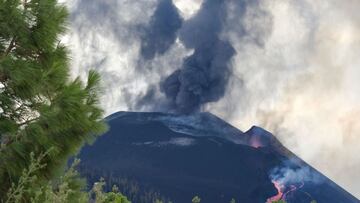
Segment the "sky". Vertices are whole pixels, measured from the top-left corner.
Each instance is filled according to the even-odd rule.
[[[160,111],[184,114],[201,111],[208,111],[220,117],[244,131],[255,125],[260,126],[275,134],[282,143],[292,151],[357,197],[360,198],[360,122],[360,38],[360,0],[271,0],[136,0],[64,0],[70,11],[69,32],[62,40],[70,47],[72,59],[72,75],[85,78],[88,70],[95,69],[101,73],[103,90],[102,105],[108,115],[120,110],[143,111]]]

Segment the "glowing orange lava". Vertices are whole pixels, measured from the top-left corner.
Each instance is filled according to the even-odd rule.
[[[281,200],[283,196],[283,191],[282,193],[283,187],[279,182],[273,181],[272,181],[274,185],[278,192],[276,195],[271,197],[267,199],[266,203],[272,203],[273,201],[277,201]]]
[[[290,185],[290,190],[289,190],[285,193],[283,195],[283,199],[286,199],[286,196],[291,193],[294,192],[299,189],[303,187],[304,185],[304,184],[302,181],[299,186],[294,185]]]

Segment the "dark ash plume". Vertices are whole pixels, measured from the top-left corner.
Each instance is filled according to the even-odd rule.
[[[200,109],[201,105],[218,100],[224,95],[231,71],[229,64],[230,60],[235,53],[234,49],[228,41],[220,39],[220,34],[223,28],[223,24],[226,19],[226,6],[224,0],[210,0],[204,2],[199,12],[193,17],[184,23],[184,25],[180,31],[180,39],[187,48],[193,48],[195,52],[184,60],[182,67],[174,72],[161,83],[161,89],[172,103],[177,113],[191,113]]]
[[[145,30],[145,34],[141,38],[141,49],[140,51],[143,58],[147,60],[154,58],[156,54],[164,54],[170,47],[175,41],[177,37],[177,31],[181,28],[182,24],[182,19],[178,12],[178,10],[172,2],[172,0],[160,0],[160,1],[155,11],[150,20],[149,26]]]

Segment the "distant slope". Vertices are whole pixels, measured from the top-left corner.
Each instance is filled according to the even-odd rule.
[[[108,117],[107,121],[110,126],[110,131],[98,139],[93,146],[87,146],[80,152],[81,164],[81,173],[89,178],[90,182],[95,181],[102,176],[111,184],[115,184],[136,203],[150,203],[157,197],[177,203],[191,202],[192,196],[199,195],[204,203],[227,203],[233,198],[242,203],[265,203],[267,199],[276,195],[290,202],[309,202],[316,199],[318,203],[346,203],[359,202],[358,200],[331,181],[299,159],[279,143],[275,137],[261,128],[255,127],[244,133],[215,116],[209,113],[201,113],[189,116],[183,116],[159,113],[118,112]],[[287,177],[290,171],[292,178]],[[279,183],[281,187],[275,188]]]

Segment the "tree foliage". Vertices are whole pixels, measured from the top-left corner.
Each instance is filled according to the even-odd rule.
[[[48,181],[42,185],[37,185],[37,177],[36,173],[47,165],[42,162],[46,155],[47,154],[43,154],[39,157],[35,158],[32,152],[30,156],[31,163],[27,169],[24,169],[22,175],[19,179],[19,183],[13,183],[6,196],[6,203],[19,203],[24,201],[34,203],[54,203],[75,202],[84,203],[88,202],[89,198],[87,193],[83,190],[85,187],[84,181],[80,177],[78,173],[75,168],[78,163],[77,159],[71,167],[67,170],[65,174],[57,179],[58,180]]]
[[[113,186],[113,188],[111,192],[105,193],[103,192],[103,188],[105,185],[105,183],[103,179],[101,179],[100,182],[95,183],[92,190],[95,195],[95,202],[98,203],[131,203],[125,196],[121,194],[116,186]]]
[[[192,203],[200,203],[201,202],[201,198],[197,196],[195,196],[194,198],[193,196]]]
[[[98,107],[99,99],[99,86],[100,76],[95,72],[90,70],[86,83],[82,82],[80,78],[70,79],[68,50],[60,41],[60,37],[66,30],[66,21],[68,14],[66,8],[55,0],[0,0],[0,184],[0,201],[7,203],[14,202],[19,203],[26,202],[39,203],[37,202],[51,203],[76,202],[85,203],[94,198],[97,203],[131,203],[115,186],[112,191],[104,194],[103,189],[105,181],[96,182],[90,194],[85,191],[85,182],[80,177],[75,168],[78,161],[64,173],[68,158],[76,154],[81,146],[86,142],[90,142],[98,135],[104,132],[106,128],[102,121],[103,111]],[[197,195],[192,199],[192,203],[200,203],[201,199]],[[234,203],[235,199],[230,200]]]
[[[53,180],[48,180],[44,185],[37,185],[37,172],[46,166],[43,161],[47,154],[41,154],[39,157],[35,158],[32,152],[30,156],[31,163],[28,168],[24,169],[22,175],[17,183],[12,183],[11,187],[8,191],[4,200],[4,203],[19,203],[23,202],[40,203],[87,203],[93,200],[97,203],[131,203],[126,197],[119,192],[117,187],[113,185],[113,190],[107,193],[102,190],[105,185],[104,179],[102,179],[94,184],[93,189],[89,192],[85,191],[86,186],[85,181],[80,176],[76,169],[79,162],[80,161],[76,159],[68,170],[64,174],[58,178]]]
[[[84,143],[92,141],[95,136],[101,134],[106,129],[102,119],[103,112],[98,106],[99,83],[100,77],[95,71],[89,71],[86,84],[78,78],[72,80],[70,76],[68,50],[60,42],[60,38],[66,29],[67,9],[62,5],[58,4],[56,0],[0,0],[0,139],[1,143],[0,150],[0,198],[5,196],[14,183],[20,183],[24,170],[30,170],[33,160],[29,158],[29,154],[33,153],[33,157],[40,157],[46,153],[42,160],[45,164],[35,172],[36,179],[33,185],[41,185],[59,176],[63,171],[69,156],[75,155]],[[25,197],[24,201],[30,200]]]

